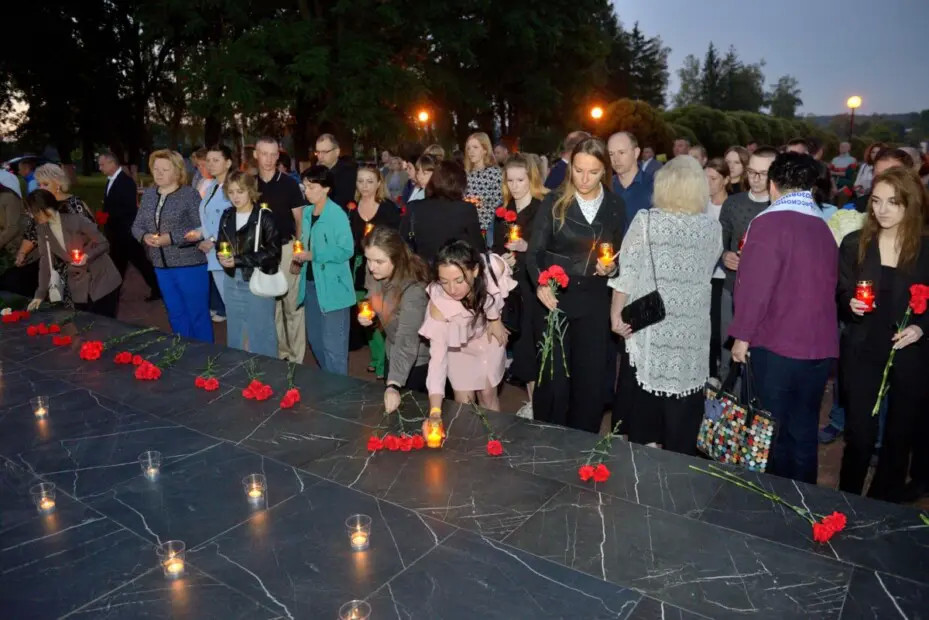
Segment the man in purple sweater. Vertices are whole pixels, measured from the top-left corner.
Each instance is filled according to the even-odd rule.
[[[835,295],[837,280],[838,251],[833,237],[810,192],[818,173],[816,161],[807,154],[785,153],[777,156],[767,174],[772,203],[751,222],[743,249],[734,291],[735,315],[728,334],[735,340],[731,357],[738,362],[750,360],[756,390],[761,406],[770,412],[778,423],[778,432],[772,454],[769,473],[815,484],[817,476],[817,436],[819,411],[832,360],[838,356],[838,334]]]

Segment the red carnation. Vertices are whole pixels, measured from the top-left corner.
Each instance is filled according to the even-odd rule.
[[[99,359],[103,350],[103,343],[99,341],[87,341],[82,344],[79,353],[80,358],[86,360],[95,360]]]
[[[203,389],[209,392],[216,391],[219,387],[219,381],[215,377],[211,377],[205,381]]]
[[[496,217],[501,218],[505,218],[507,213],[507,209],[503,206],[500,206],[496,208],[495,213]]]
[[[59,336],[55,335],[52,340],[54,346],[65,346],[70,345],[72,341],[72,337],[67,335],[65,336]]]
[[[538,284],[542,286],[547,285],[550,278],[550,273],[547,269],[540,272],[538,279]]]
[[[419,450],[425,448],[425,441],[421,434],[417,434],[412,437],[412,446],[414,450]]]
[[[20,319],[23,320],[27,320],[29,319],[31,315],[29,311],[19,311],[18,314]]]
[[[299,390],[296,388],[289,388],[285,393],[285,397],[292,399],[294,403],[299,403],[301,400],[301,396]]]
[[[503,454],[503,448],[502,443],[498,440],[494,439],[488,441],[486,448],[487,454],[491,456],[498,456]]]
[[[927,308],[927,302],[929,302],[929,286],[921,284],[915,284],[910,287],[911,298],[909,304],[909,305],[913,312],[917,314],[923,314]]]
[[[95,211],[95,220],[99,226],[104,226],[108,223],[109,213],[102,211]]]
[[[114,358],[114,363],[119,364],[131,364],[133,355],[129,351],[124,351],[116,354]]]
[[[13,323],[19,321],[18,316],[14,313],[9,314],[0,316],[0,320],[3,323]]]
[[[370,452],[375,452],[383,449],[384,445],[383,441],[379,438],[375,436],[370,436],[367,445],[367,450]]]
[[[506,222],[511,223],[515,222],[517,218],[517,216],[516,212],[512,211],[506,211],[504,218]]]
[[[352,201],[348,203],[347,208],[350,211],[352,211],[356,209],[357,208],[357,204],[353,201]]]
[[[144,358],[137,354],[132,356],[131,363],[136,366],[140,365],[144,362]]]
[[[43,335],[47,335],[49,332],[48,328],[45,323],[40,323],[38,326],[38,334]]]
[[[593,478],[595,482],[605,482],[609,478],[611,473],[607,467],[601,463],[595,467],[593,474]]]
[[[400,447],[401,442],[399,437],[389,434],[384,437],[383,442],[385,448],[390,451],[397,451]]]
[[[37,335],[38,333],[38,328],[35,326],[28,326],[26,329],[27,336],[33,337]]]
[[[205,378],[201,376],[197,376],[195,379],[195,387],[200,389],[204,388],[206,383],[206,379]]]
[[[821,522],[835,532],[843,531],[847,523],[847,517],[842,513],[838,512],[834,512],[830,515],[824,516]]]
[[[408,435],[404,435],[400,440],[400,450],[406,452],[412,451],[413,446],[413,441],[412,437]]]
[[[242,393],[243,397],[250,400],[255,399],[255,393],[252,389],[251,387],[248,387],[244,389],[243,388]]]
[[[578,472],[580,479],[585,482],[593,478],[594,474],[594,467],[590,465],[584,465],[579,468]]]
[[[57,324],[51,324],[48,326],[48,330],[50,334],[57,334],[61,332],[61,327]]]
[[[816,542],[825,543],[829,541],[834,535],[837,532],[829,526],[820,522],[816,522],[812,524],[813,530],[813,537]]]

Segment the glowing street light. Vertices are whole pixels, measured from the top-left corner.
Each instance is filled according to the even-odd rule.
[[[428,122],[430,118],[430,113],[426,110],[420,110],[417,115],[417,118],[419,122],[424,124]]]
[[[854,118],[855,110],[861,106],[862,102],[862,98],[857,95],[853,95],[848,98],[846,102],[847,106],[850,110],[849,139],[850,141],[853,135],[854,122]]]
[[[598,121],[604,116],[604,111],[602,107],[598,106],[593,106],[590,110],[590,115],[593,120]]]

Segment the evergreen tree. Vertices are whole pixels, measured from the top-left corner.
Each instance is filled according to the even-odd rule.
[[[800,97],[801,91],[799,87],[798,82],[793,76],[785,75],[779,78],[777,83],[767,95],[767,102],[770,107],[770,111],[773,116],[790,119],[795,118],[797,107],[804,103]]]

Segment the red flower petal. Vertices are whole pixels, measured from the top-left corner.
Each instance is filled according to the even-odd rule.
[[[547,285],[550,278],[550,273],[548,270],[544,270],[539,274],[538,281],[538,285]]]
[[[400,450],[406,452],[412,451],[413,446],[413,440],[411,436],[405,434],[400,440]]]
[[[48,328],[44,323],[40,323],[38,326],[37,330],[40,335],[47,335],[49,332]]]
[[[425,441],[421,434],[417,434],[412,437],[412,446],[414,450],[419,450],[425,447]]]
[[[493,456],[497,456],[503,454],[503,448],[502,443],[498,440],[489,440],[486,447],[487,454]]]
[[[594,474],[594,467],[590,465],[584,465],[579,468],[578,472],[580,479],[585,482],[593,478]]]
[[[217,378],[211,377],[205,381],[204,389],[207,391],[216,391],[219,387],[219,382]]]
[[[53,334],[57,334],[61,332],[61,327],[57,324],[52,324],[48,326],[49,333]]]
[[[367,445],[367,450],[370,452],[375,452],[382,449],[384,447],[383,442],[381,439],[375,436],[370,436]]]
[[[33,337],[37,335],[38,334],[38,330],[36,326],[28,326],[26,330],[27,336]]]
[[[201,376],[197,376],[195,379],[195,387],[200,388],[204,388],[206,384],[206,380],[205,378]]]
[[[832,528],[820,522],[813,523],[813,537],[816,542],[823,543],[828,542],[834,534],[835,532]]]
[[[390,451],[397,451],[400,447],[400,440],[398,436],[392,435],[386,435],[383,440],[384,444],[384,447]]]
[[[131,361],[133,365],[137,366],[141,365],[144,361],[144,358],[137,354],[132,357]]]
[[[603,464],[601,463],[596,466],[593,473],[593,477],[594,481],[599,483],[604,482],[610,477],[610,470]]]

